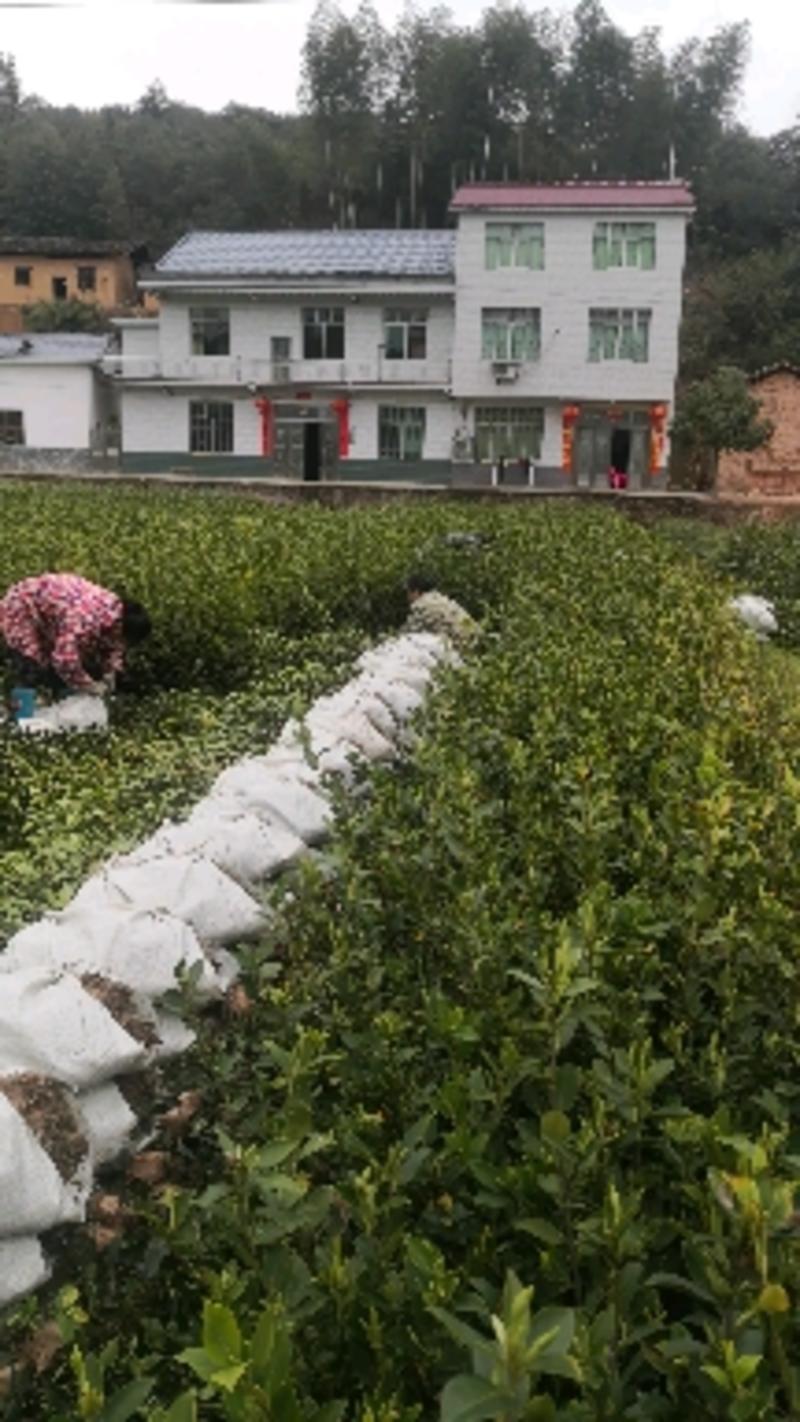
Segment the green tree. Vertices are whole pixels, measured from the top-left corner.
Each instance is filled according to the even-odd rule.
[[[24,309],[25,329],[34,332],[71,332],[100,333],[110,330],[110,322],[106,313],[97,305],[74,298],[62,301],[38,302]]]
[[[697,487],[713,487],[720,454],[724,451],[751,451],[764,445],[772,435],[773,427],[769,421],[760,419],[761,403],[753,397],[745,374],[734,367],[723,366],[704,379],[688,387],[680,398],[671,433],[675,442],[697,474]]]

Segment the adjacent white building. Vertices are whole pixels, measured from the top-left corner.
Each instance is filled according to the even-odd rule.
[[[31,334],[0,335],[0,472],[31,470],[37,472],[84,469],[92,466],[107,440],[111,393],[101,371],[102,358],[109,344],[106,336],[73,333]]]
[[[691,193],[680,183],[576,184],[553,186],[469,184],[453,197],[454,230],[249,233],[189,233],[170,250],[142,284],[160,298],[159,317],[118,322],[122,350],[105,361],[120,394],[122,468],[133,471],[180,470],[296,478],[395,479],[441,483],[527,480],[546,487],[606,483],[612,466],[637,488],[666,480],[667,430],[674,398],[687,224],[693,211]]]

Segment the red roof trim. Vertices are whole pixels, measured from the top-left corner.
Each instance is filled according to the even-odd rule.
[[[450,208],[456,211],[471,208],[519,208],[534,207],[597,208],[654,207],[693,210],[694,200],[690,188],[684,182],[576,182],[558,184],[492,183],[470,183],[458,188],[451,201]]]

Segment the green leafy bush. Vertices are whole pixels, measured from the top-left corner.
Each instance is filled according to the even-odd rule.
[[[139,1218],[103,1254],[87,1259],[85,1243],[67,1242],[59,1276],[79,1281],[85,1312],[72,1347],[95,1363],[115,1339],[107,1395],[146,1379],[148,1418],[344,1419],[348,1422],[495,1422],[707,1419],[782,1422],[800,1410],[797,1218],[798,1149],[797,938],[800,709],[786,697],[782,667],[727,614],[724,587],[665,541],[604,513],[532,511],[510,531],[480,654],[445,680],[411,761],[372,774],[370,796],[350,806],[326,855],[297,867],[272,936],[242,956],[253,1009],[234,1025],[202,1024],[199,1048],[171,1070],[168,1093],[203,1082],[203,1107],[172,1154],[169,1188],[134,1196]],[[13,1394],[19,1416],[73,1416],[76,1371],[67,1362]],[[28,1304],[9,1319],[9,1349],[36,1311]]]

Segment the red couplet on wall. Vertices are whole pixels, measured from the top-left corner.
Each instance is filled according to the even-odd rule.
[[[264,457],[270,457],[274,451],[274,423],[272,403],[269,399],[259,398],[254,402],[256,408],[259,412],[261,421],[261,452]]]
[[[347,457],[349,453],[350,441],[349,412],[351,403],[346,399],[336,399],[330,403],[330,408],[337,418],[338,430],[338,452],[340,457]]]

